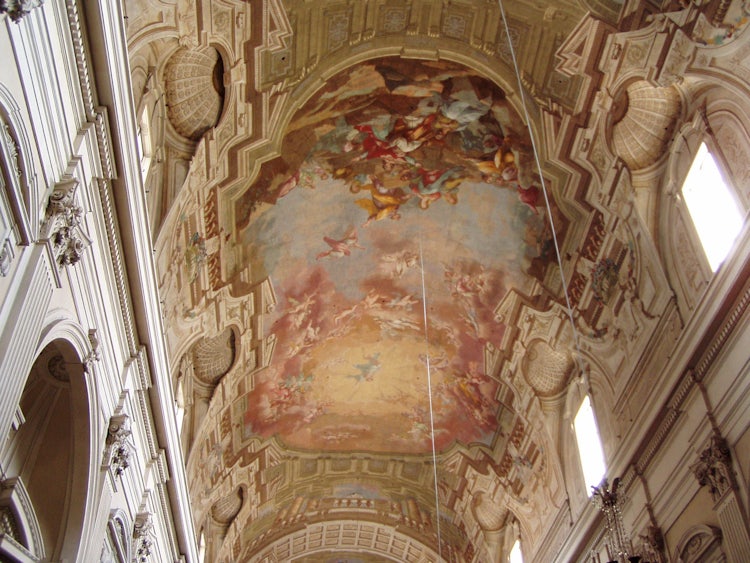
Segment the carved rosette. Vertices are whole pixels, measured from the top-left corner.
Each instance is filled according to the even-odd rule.
[[[132,435],[129,418],[127,414],[119,414],[111,417],[108,429],[106,441],[109,464],[116,476],[120,476],[129,465],[131,452],[131,446],[128,439]]]
[[[133,553],[136,555],[134,560],[138,563],[146,563],[149,559],[153,544],[152,536],[153,524],[151,512],[139,512],[135,518],[133,532]]]
[[[56,260],[60,266],[72,265],[77,263],[80,259],[85,245],[84,237],[81,229],[82,209],[75,201],[75,193],[78,182],[71,178],[58,183],[50,197],[46,212],[46,221],[43,229],[45,237],[52,241]]]
[[[0,13],[6,13],[14,22],[18,22],[23,17],[29,13],[33,9],[42,5],[44,0],[0,0]]]
[[[692,465],[691,468],[701,486],[707,485],[714,502],[718,502],[726,492],[733,488],[734,482],[731,467],[731,457],[730,450],[725,440],[719,436],[713,436],[710,445],[701,454],[698,462]]]

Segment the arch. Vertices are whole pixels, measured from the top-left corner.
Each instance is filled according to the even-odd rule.
[[[303,528],[291,532],[269,544],[260,552],[253,554],[247,553],[249,557],[242,559],[254,563],[264,563],[272,561],[297,561],[292,554],[300,553],[306,556],[331,552],[329,539],[337,536],[346,537],[346,542],[340,541],[333,545],[356,545],[358,552],[378,556],[388,561],[405,562],[451,560],[445,552],[440,558],[435,549],[401,532],[395,527],[386,524],[363,521],[339,520],[330,520],[324,522],[309,524]],[[262,537],[251,543],[250,550],[254,547]],[[319,537],[325,537],[327,542],[319,542]],[[303,544],[305,549],[299,549]]]
[[[22,113],[11,92],[4,85],[0,83],[0,118],[3,129],[2,134],[3,158],[12,157],[16,162],[16,180],[8,191],[10,196],[15,199],[12,203],[22,244],[28,244],[34,240],[39,230],[40,224],[38,213],[40,208],[37,191],[37,178],[32,158],[32,148],[23,119]],[[5,151],[12,151],[15,149],[15,155]]]
[[[125,511],[119,508],[111,510],[107,526],[107,532],[105,537],[100,560],[107,563],[130,563],[132,559],[131,523]]]
[[[704,525],[696,525],[687,530],[680,539],[675,550],[674,559],[677,563],[720,563],[726,560],[721,546],[722,540],[722,534],[720,529],[712,526]]]
[[[32,504],[25,487],[20,477],[3,480],[0,492],[0,519],[3,531],[0,537],[0,559],[4,556],[11,557],[15,560],[26,561],[38,561],[44,558],[45,554],[41,531]]]
[[[7,275],[14,257],[16,245],[28,245],[35,240],[39,231],[39,207],[36,190],[36,178],[31,158],[31,147],[25,128],[21,111],[12,94],[4,85],[0,84],[0,276]]]
[[[87,510],[91,482],[95,475],[92,452],[91,411],[91,395],[84,360],[88,353],[87,339],[73,322],[59,320],[50,324],[42,334],[36,358],[26,380],[18,403],[23,422],[10,436],[2,460],[6,475],[21,479],[28,494],[30,508],[38,522],[45,557],[52,560],[64,559],[75,560],[81,556],[87,529],[91,524],[93,511]]]
[[[175,416],[182,407],[180,431],[180,439],[183,451],[183,458],[187,461],[194,441],[200,432],[216,389],[230,372],[236,368],[240,361],[239,349],[240,345],[239,327],[231,323],[211,336],[204,335],[190,340],[189,345],[181,348],[183,352],[178,357],[177,367],[172,378],[173,392],[176,398],[179,389],[182,395],[180,402],[175,401]]]
[[[349,53],[343,58],[323,59],[304,79],[295,89],[294,103],[285,103],[278,112],[272,127],[268,128],[267,143],[253,143],[253,147],[237,151],[238,165],[238,175],[220,180],[222,194],[219,200],[228,199],[221,204],[234,214],[234,204],[244,194],[246,187],[258,181],[264,164],[282,155],[282,144],[291,123],[297,111],[305,105],[316,93],[324,87],[329,79],[345,72],[360,64],[379,59],[391,57],[403,57],[403,46],[389,44],[381,45],[377,40],[371,49]],[[521,96],[517,95],[517,83],[513,69],[509,66],[493,65],[485,61],[484,55],[474,57],[453,49],[447,41],[439,51],[435,49],[434,58],[463,66],[467,69],[478,73],[506,93],[508,102],[513,110],[520,116],[524,116],[524,109],[521,102]],[[536,105],[527,103],[531,120],[526,125],[536,139],[542,138],[540,117]],[[421,57],[413,57],[418,60],[430,60],[430,56],[425,54]],[[538,148],[543,153],[547,150],[542,142]],[[254,154],[255,147],[261,148],[262,154]]]
[[[565,476],[570,504],[572,509],[583,510],[586,505],[591,494],[590,484],[585,482],[583,463],[581,458],[579,440],[574,425],[575,417],[584,401],[589,398],[594,415],[595,423],[604,455],[605,473],[608,452],[606,434],[603,430],[607,423],[607,416],[610,411],[609,404],[601,387],[601,378],[580,376],[574,379],[568,387],[565,404],[560,437],[561,462]]]
[[[698,111],[691,120],[682,127],[676,140],[671,147],[665,184],[662,188],[658,229],[660,234],[658,242],[665,266],[666,274],[670,284],[676,295],[678,307],[683,318],[688,318],[713,275],[688,209],[681,192],[684,181],[700,146],[704,142],[717,161],[717,165],[724,171],[728,168],[710,128],[708,118]]]

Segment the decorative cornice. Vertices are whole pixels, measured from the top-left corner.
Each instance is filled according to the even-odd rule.
[[[729,337],[737,325],[740,319],[746,312],[750,303],[750,287],[748,287],[742,295],[737,304],[727,316],[725,321],[721,329],[713,340],[694,370],[694,375],[697,380],[702,380],[705,375]]]
[[[669,433],[675,425],[681,413],[680,408],[696,384],[702,381],[714,361],[743,316],[747,311],[750,304],[750,285],[742,294],[736,304],[727,315],[723,324],[698,362],[694,370],[686,370],[669,399],[660,419],[659,425],[654,432],[650,434],[651,437],[635,464],[641,471],[648,466],[662,445],[666,440]]]
[[[94,124],[102,170],[105,178],[113,179],[116,175],[113,161],[106,107],[97,107],[86,51],[86,46],[80,23],[80,17],[76,0],[66,0],[66,10],[74,54],[86,119]]]
[[[105,225],[107,242],[109,247],[109,253],[116,284],[118,301],[123,320],[124,328],[130,354],[134,357],[138,348],[135,336],[135,323],[128,299],[127,283],[125,278],[124,263],[117,220],[114,211],[110,183],[108,179],[98,178],[97,182],[100,197],[102,213]]]

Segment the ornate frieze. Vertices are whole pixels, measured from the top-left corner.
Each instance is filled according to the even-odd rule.
[[[120,476],[130,463],[131,447],[129,439],[132,433],[131,429],[130,420],[127,414],[119,414],[111,417],[107,433],[105,458],[116,476]]]
[[[26,15],[31,12],[31,10],[42,5],[44,0],[0,0],[0,13],[5,13],[15,22],[17,22]]]
[[[731,457],[730,450],[724,438],[716,435],[712,437],[710,445],[701,454],[698,462],[692,465],[691,468],[701,486],[708,485],[710,493],[715,503],[719,501],[725,493],[734,487],[734,480],[731,467]]]

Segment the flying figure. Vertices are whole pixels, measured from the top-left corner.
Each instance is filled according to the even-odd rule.
[[[335,258],[338,258],[351,255],[351,249],[356,248],[364,250],[365,248],[358,243],[358,235],[355,228],[353,226],[342,239],[336,240],[326,236],[322,239],[330,246],[329,250],[319,253],[316,257],[317,261],[328,256]]]

